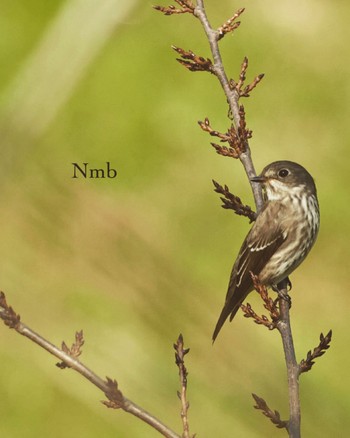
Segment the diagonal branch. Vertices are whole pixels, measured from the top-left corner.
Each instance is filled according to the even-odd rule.
[[[253,408],[261,410],[264,415],[271,420],[272,423],[278,428],[287,428],[288,422],[281,419],[279,412],[276,410],[271,410],[268,406],[265,400],[262,398],[253,393],[252,395],[256,403],[255,407]]]
[[[244,205],[240,198],[230,192],[227,185],[222,186],[217,182],[213,179],[213,183],[215,187],[214,192],[224,195],[220,198],[223,203],[222,207],[225,209],[232,209],[235,213],[235,214],[247,217],[251,222],[255,221],[256,217],[256,213],[252,210],[250,206]]]
[[[217,30],[219,35],[218,38],[219,40],[223,38],[226,34],[232,32],[240,26],[241,22],[235,20],[244,12],[245,8],[241,8],[229,19],[221,26]]]
[[[26,337],[56,357],[61,361],[59,368],[70,368],[76,371],[88,380],[105,394],[108,400],[101,402],[108,407],[116,409],[119,408],[137,417],[152,427],[164,436],[168,438],[182,438],[155,417],[129,399],[126,398],[119,389],[116,380],[109,379],[108,377],[104,380],[87,367],[74,356],[80,351],[83,341],[81,331],[76,336],[76,340],[71,349],[66,348],[60,349],[35,332],[21,321],[20,317],[6,301],[5,294],[0,291],[0,317],[8,327],[16,330],[16,332]]]

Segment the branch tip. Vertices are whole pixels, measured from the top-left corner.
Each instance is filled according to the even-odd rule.
[[[213,129],[211,126],[208,118],[205,118],[204,122],[200,121],[198,123],[201,129],[206,132],[210,135],[219,138],[221,143],[228,143],[229,147],[219,145],[215,143],[210,143],[215,149],[217,153],[223,156],[228,156],[234,158],[240,158],[242,153],[246,152],[247,143],[247,139],[252,137],[252,131],[247,129],[245,119],[245,112],[242,104],[240,107],[240,124],[237,130],[233,124],[231,125],[226,133],[223,133]]]
[[[182,57],[176,59],[178,62],[189,70],[193,72],[198,71],[206,71],[212,73],[214,73],[212,61],[208,58],[206,59],[203,57],[197,55],[193,52],[191,50],[187,51],[183,49],[176,46],[172,45],[172,49],[178,53]]]
[[[184,359],[185,355],[191,350],[188,348],[184,348],[184,342],[182,334],[180,334],[177,340],[174,344],[175,354],[175,362],[179,370],[180,386],[180,391],[177,391],[177,395],[181,402],[181,417],[183,425],[183,438],[190,438],[188,418],[188,412],[190,404],[187,400],[187,380],[188,372],[185,366]]]
[[[250,206],[244,205],[240,198],[230,192],[227,185],[222,186],[214,180],[212,180],[214,185],[214,192],[224,195],[220,198],[223,203],[222,208],[226,209],[230,209],[234,211],[238,215],[247,217],[251,222],[255,221],[256,217],[256,213],[252,210]],[[214,144],[211,145],[215,147]]]
[[[70,348],[67,345],[64,341],[62,342],[61,347],[62,351],[69,356],[74,359],[78,359],[79,357],[82,353],[82,348],[85,342],[84,339],[83,334],[83,330],[82,330],[75,332],[75,341]],[[66,362],[63,361],[55,364],[55,365],[61,369],[69,368],[70,367]]]
[[[306,359],[302,360],[299,365],[299,374],[309,371],[315,363],[315,359],[324,355],[326,351],[330,348],[330,343],[332,339],[332,330],[330,330],[325,337],[322,332],[320,335],[320,340],[319,345],[312,351],[308,351]]]
[[[218,40],[222,39],[226,34],[232,32],[240,26],[241,22],[235,20],[244,12],[245,8],[241,8],[228,20],[221,26],[217,29],[218,35]]]
[[[105,382],[107,387],[107,391],[105,391],[105,394],[108,399],[108,401],[102,401],[102,403],[106,405],[109,408],[117,409],[125,407],[124,406],[124,401],[125,403],[124,397],[121,391],[119,390],[117,381],[108,377],[106,377],[106,381]]]
[[[244,97],[248,97],[250,96],[250,92],[260,83],[264,76],[264,74],[263,73],[256,76],[252,82],[252,83],[248,85],[243,88],[244,84],[246,80],[246,73],[249,65],[248,58],[245,56],[241,65],[240,75],[239,76],[239,80],[237,84],[233,81],[230,86],[231,88],[236,90],[239,96],[239,98]]]
[[[179,8],[174,7],[176,6],[170,5],[166,7],[156,5],[152,7],[156,10],[161,12],[165,15],[168,16],[176,14],[180,14],[189,13],[194,14],[194,11],[195,7],[191,1],[189,0],[175,0],[175,2],[181,7]]]
[[[0,291],[0,317],[3,321],[5,325],[11,328],[16,330],[18,327],[21,321],[20,315],[16,313],[12,307],[8,305],[5,294],[4,292]]]
[[[271,422],[278,428],[288,428],[288,422],[286,421],[281,420],[280,413],[276,410],[271,410],[268,406],[265,400],[262,398],[253,393],[252,396],[253,397],[256,404],[254,408],[262,411],[263,415],[270,419]]]

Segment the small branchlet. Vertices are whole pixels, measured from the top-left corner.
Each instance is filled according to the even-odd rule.
[[[280,313],[278,307],[278,300],[273,300],[268,294],[266,286],[262,285],[259,280],[257,276],[250,272],[255,290],[259,293],[264,303],[264,308],[269,311],[270,319],[264,315],[260,316],[254,311],[249,303],[240,305],[246,319],[247,318],[252,318],[256,324],[263,325],[270,330],[277,328],[277,323],[280,318]]]
[[[222,146],[216,143],[212,142],[211,141],[211,146],[215,149],[218,154],[226,157],[237,158],[238,158],[237,154],[234,149],[230,148],[231,147]]]
[[[211,127],[210,122],[208,118],[205,118],[204,121],[198,121],[198,123],[202,130],[209,133],[212,136],[218,137],[223,142],[228,142],[229,140],[229,136],[227,132],[226,134],[220,133],[221,132],[215,130]]]
[[[175,362],[179,369],[179,371],[181,379],[181,383],[183,383],[187,388],[187,377],[188,373],[184,363],[184,359],[185,355],[191,350],[189,348],[185,349],[184,346],[184,342],[182,334],[180,334],[176,342],[173,346],[175,351]]]
[[[166,7],[158,6],[153,6],[154,9],[164,13],[164,15],[168,15],[180,14],[189,13],[194,14],[194,11],[195,7],[191,1],[189,0],[175,0],[175,1],[180,7],[180,9],[179,9],[172,5]]]
[[[263,325],[269,329],[270,330],[274,329],[275,327],[271,321],[264,315],[260,316],[254,311],[249,303],[245,304],[241,304],[241,310],[243,311],[244,317],[249,318],[253,318],[253,320],[256,324]]]
[[[107,401],[105,400],[100,402],[109,408],[116,409],[123,408],[124,404],[124,397],[122,393],[118,388],[118,384],[116,380],[113,380],[108,377],[106,377],[106,382],[108,389],[109,390],[105,392],[105,394],[108,399]]]
[[[77,360],[82,353],[82,348],[84,344],[83,330],[82,332],[82,330],[75,333],[75,341],[72,345],[70,349],[64,341],[63,340],[61,347],[63,352],[70,356],[70,357]],[[56,363],[56,366],[62,369],[69,368],[69,364],[68,366],[65,362],[58,362],[60,363]]]
[[[315,348],[314,348],[313,352],[309,351],[305,360],[304,359],[300,362],[299,367],[299,374],[309,371],[311,369],[315,362],[314,361],[315,359],[322,356],[330,346],[330,344],[332,337],[332,331],[331,329],[325,337],[321,332],[320,337],[320,341],[319,345]]]
[[[280,317],[280,313],[277,305],[278,303],[278,298],[277,300],[273,300],[268,294],[267,287],[261,284],[258,277],[251,272],[250,273],[253,282],[254,288],[259,294],[263,300],[265,309],[268,310],[269,313],[273,322],[277,322],[278,321]]]
[[[175,362],[179,370],[180,384],[181,387],[177,394],[181,402],[181,415],[183,426],[183,438],[190,438],[189,426],[188,419],[188,415],[189,403],[187,400],[187,377],[188,373],[184,361],[184,357],[190,350],[189,348],[185,349],[184,347],[184,343],[182,334],[180,334],[175,344],[173,345],[175,350]]]
[[[243,106],[241,106],[240,111],[240,125],[237,130],[232,123],[230,127],[226,133],[222,133],[213,129],[210,124],[208,117],[203,121],[199,121],[198,123],[202,130],[209,133],[212,136],[218,137],[222,143],[228,142],[229,147],[223,146],[215,143],[211,143],[217,153],[223,156],[227,156],[238,159],[240,155],[246,151],[247,139],[252,137],[252,132],[246,128],[245,115]]]
[[[237,90],[239,95],[240,95],[241,91],[246,79],[246,73],[248,66],[248,58],[246,57],[244,57],[241,67],[240,75],[239,76],[239,80],[237,83],[231,79],[230,82],[230,87],[231,89],[235,89]]]
[[[262,73],[255,77],[251,84],[247,85],[241,93],[240,92],[240,97],[248,97],[250,96],[250,92],[260,83],[264,76],[264,74]]]
[[[253,393],[252,395],[256,403],[255,407],[254,408],[262,411],[263,415],[264,415],[269,418],[274,425],[278,428],[288,428],[288,422],[286,421],[281,420],[280,413],[276,410],[271,410],[268,406],[264,399],[260,397]]]
[[[214,192],[224,195],[220,198],[223,203],[222,208],[227,209],[232,209],[237,215],[244,216],[249,218],[251,224],[256,218],[256,213],[252,210],[250,206],[244,205],[239,197],[231,193],[227,185],[222,186],[214,180],[212,180],[215,187]]]
[[[178,62],[189,70],[193,72],[202,71],[206,71],[215,74],[213,68],[212,61],[208,58],[206,59],[202,57],[197,55],[191,51],[186,51],[182,49],[172,45],[173,50],[174,50],[182,57],[176,59]]]
[[[245,110],[243,105],[240,105],[239,110],[239,115],[240,117],[238,129],[238,133],[237,137],[239,140],[239,144],[241,152],[242,153],[246,151],[248,139],[252,138],[252,131],[248,129],[246,125]]]
[[[244,97],[248,97],[250,96],[250,92],[260,83],[264,76],[264,74],[260,74],[254,78],[254,80],[248,85],[244,87],[244,86],[246,79],[246,74],[248,67],[248,58],[244,57],[241,67],[241,69],[239,77],[239,81],[236,83],[235,81],[231,79],[230,82],[230,88],[236,90],[239,96],[239,98]]]
[[[20,323],[20,315],[16,313],[12,307],[7,304],[6,298],[4,292],[0,291],[0,318],[3,320],[4,324],[10,328],[17,329],[17,328]]]
[[[240,26],[241,22],[235,20],[244,12],[245,8],[241,8],[228,20],[221,26],[217,29],[218,35],[218,40],[222,39],[227,33],[232,32]]]

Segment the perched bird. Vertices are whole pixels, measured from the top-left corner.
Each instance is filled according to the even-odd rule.
[[[213,341],[215,340],[224,323],[229,316],[231,321],[247,296],[253,289],[251,274],[257,275],[262,284],[273,288],[295,270],[305,258],[315,242],[318,233],[320,221],[319,208],[314,180],[307,170],[300,165],[290,161],[276,161],[265,167],[259,176],[252,178],[253,182],[262,184],[265,202],[252,227],[244,241],[232,270],[224,306],[217,323],[213,335]]]

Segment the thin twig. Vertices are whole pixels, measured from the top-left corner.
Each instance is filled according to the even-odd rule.
[[[166,15],[172,15],[177,14],[192,13],[193,15],[194,7],[193,3],[189,0],[173,0],[181,7],[179,8],[175,8],[175,6],[171,5],[167,7],[157,6],[153,6],[153,8],[165,14]]]
[[[78,358],[82,353],[82,348],[84,344],[83,330],[75,333],[75,341],[72,345],[70,349],[63,340],[62,345],[62,351],[63,351],[71,357],[74,358],[78,359]],[[68,367],[67,363],[65,362],[61,362],[56,364],[59,368],[63,369]]]
[[[245,304],[242,304],[241,307],[242,312],[243,310],[244,317],[248,318],[252,318],[255,323],[259,325],[262,325],[266,327],[270,330],[272,330],[276,328],[275,324],[271,321],[264,315],[259,315],[254,311],[249,303]]]
[[[105,381],[77,359],[81,352],[80,348],[83,345],[82,332],[76,333],[76,340],[71,349],[66,348],[60,349],[45,339],[39,334],[35,332],[28,326],[21,322],[20,316],[7,304],[4,292],[0,292],[0,317],[8,327],[14,329],[20,334],[26,337],[62,361],[57,365],[61,368],[70,368],[76,371],[88,380],[105,394],[108,400],[102,402],[108,407],[117,409],[120,408],[144,421],[164,436],[168,438],[179,438],[181,437],[155,417],[133,402],[125,397],[119,389],[116,381],[107,377]]]
[[[320,357],[329,349],[331,340],[332,338],[332,330],[330,330],[325,337],[321,332],[319,345],[311,352],[311,351],[308,352],[305,361],[304,359],[300,362],[299,367],[299,374],[309,371],[311,369],[315,362],[313,361],[317,358]]]
[[[270,319],[264,315],[260,316],[254,311],[249,303],[240,305],[245,318],[252,318],[255,323],[259,325],[263,325],[270,330],[277,328],[277,323],[280,318],[280,313],[279,309],[277,305],[277,300],[273,300],[268,294],[267,287],[261,284],[257,276],[250,272],[253,281],[254,287],[261,297],[264,303],[264,307],[269,313]]]
[[[252,223],[256,218],[256,213],[248,205],[244,205],[240,198],[230,192],[228,186],[225,185],[224,187],[214,180],[213,179],[213,183],[215,187],[214,192],[224,195],[220,198],[223,203],[222,207],[225,209],[232,209],[235,213],[235,214],[247,217]]]
[[[278,428],[287,428],[287,426],[288,422],[281,420],[280,414],[277,410],[273,410],[269,408],[265,400],[262,398],[253,393],[252,395],[256,403],[257,404],[253,407],[260,410],[261,410],[264,415],[271,420],[272,423]]]
[[[237,130],[241,123],[239,99],[240,97],[239,92],[228,78],[225,71],[218,43],[221,37],[220,31],[212,28],[206,14],[203,0],[197,0],[197,5],[194,11],[194,15],[199,19],[207,36],[214,62],[212,68],[222,87],[226,96],[236,129]],[[243,165],[251,186],[253,193],[256,206],[259,212],[263,205],[261,185],[251,182],[251,178],[257,175],[256,173],[251,156],[250,149],[247,138],[245,141],[245,151],[240,154],[239,158]]]
[[[232,32],[240,26],[241,22],[235,20],[244,12],[245,8],[241,8],[228,20],[221,26],[218,28],[219,38],[219,39],[223,38],[226,34]]]
[[[204,71],[211,72],[212,68],[212,63],[210,59],[206,59],[202,57],[197,55],[193,52],[191,50],[187,51],[176,46],[172,45],[172,49],[178,53],[182,57],[177,59],[177,61],[189,70],[193,72]]]
[[[180,334],[174,346],[175,352],[175,362],[179,369],[180,383],[181,387],[177,394],[181,402],[181,415],[183,426],[183,438],[191,438],[189,430],[188,414],[189,404],[187,400],[187,377],[188,373],[184,361],[184,357],[190,350],[189,348],[185,349],[184,347],[184,343],[182,334]]]
[[[246,151],[247,143],[248,139],[252,137],[252,131],[247,128],[245,118],[245,111],[243,106],[241,105],[239,109],[240,119],[240,123],[237,130],[233,124],[231,125],[226,133],[223,133],[213,129],[210,124],[209,119],[206,117],[204,121],[199,121],[198,123],[202,130],[209,133],[212,136],[219,138],[221,143],[228,143],[229,147],[221,146],[211,142],[212,145],[220,155],[227,156],[234,158],[239,158]],[[196,64],[195,71],[197,71],[202,68],[200,64]],[[211,71],[213,70],[211,67]]]

